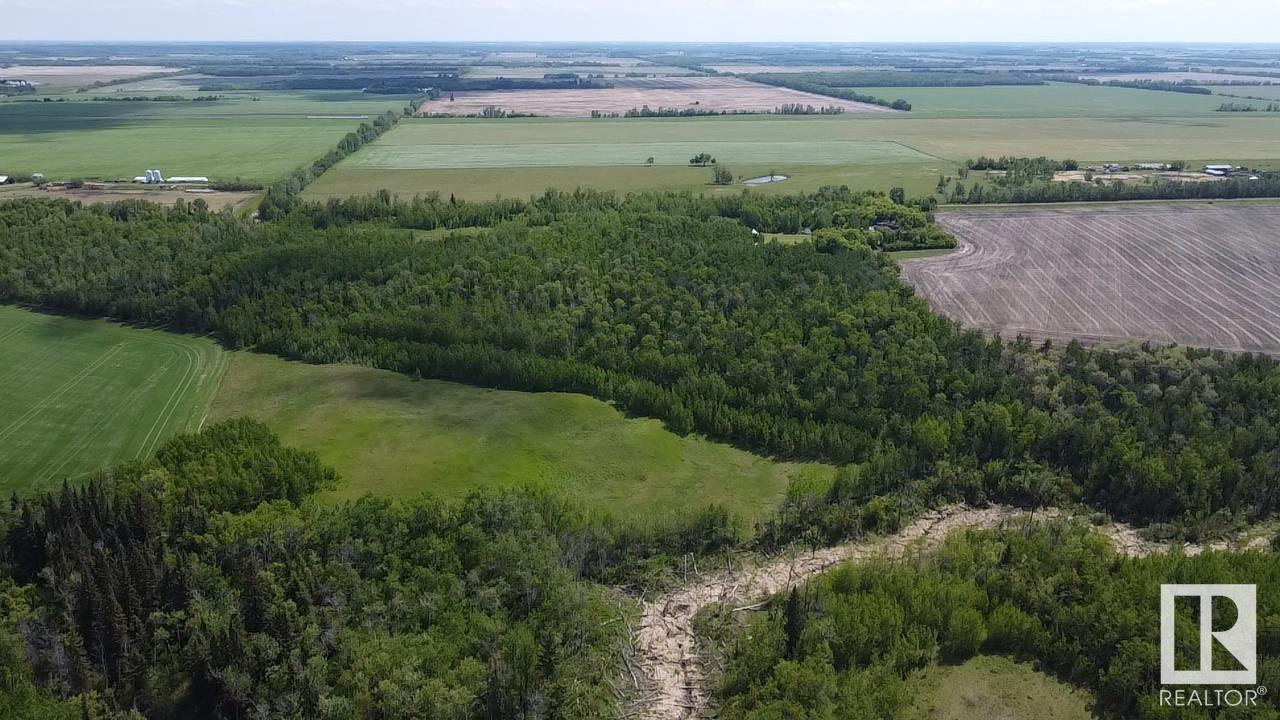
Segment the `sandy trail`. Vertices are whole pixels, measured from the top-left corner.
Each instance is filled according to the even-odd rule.
[[[963,529],[994,529],[1015,519],[1060,517],[1064,514],[1054,510],[1028,511],[1002,506],[979,508],[951,506],[923,515],[897,534],[784,557],[708,576],[643,604],[641,622],[634,639],[635,663],[639,669],[642,696],[640,717],[656,720],[683,720],[700,716],[709,708],[710,694],[704,669],[697,653],[693,619],[702,608],[712,604],[747,607],[804,582],[840,563],[876,557],[898,558],[910,551],[924,550],[937,546],[951,532]],[[1109,538],[1120,552],[1137,558],[1170,549],[1168,545],[1142,539],[1135,528],[1121,522],[1095,528]],[[1183,551],[1192,556],[1204,548],[1188,544]],[[1229,546],[1224,542],[1209,547],[1222,548]],[[1260,537],[1247,547],[1266,541]]]

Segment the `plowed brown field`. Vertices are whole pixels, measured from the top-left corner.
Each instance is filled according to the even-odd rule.
[[[896,113],[888,108],[764,85],[737,78],[713,77],[690,77],[686,78],[635,78],[607,80],[613,88],[541,90],[502,90],[453,93],[454,100],[450,102],[448,96],[424,103],[420,108],[420,115],[448,114],[458,116],[481,113],[488,107],[500,108],[510,113],[528,113],[545,117],[591,117],[593,111],[621,114],[646,105],[653,109],[668,108],[713,111],[768,112],[787,104],[812,105],[817,108],[837,106],[850,113]]]
[[[964,210],[942,213],[938,220],[960,242],[956,252],[945,256],[903,261],[903,274],[936,309],[972,327],[1011,336],[1074,338],[1095,342],[1142,340],[1235,350],[1280,353],[1280,205],[1242,205],[1221,204]]]

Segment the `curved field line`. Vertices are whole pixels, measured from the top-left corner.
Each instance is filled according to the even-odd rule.
[[[641,717],[657,720],[682,720],[704,716],[711,708],[708,673],[698,652],[693,622],[700,609],[715,604],[746,605],[786,591],[842,563],[877,558],[900,558],[910,553],[937,547],[950,533],[963,530],[994,529],[1012,521],[1067,517],[1064,513],[1052,509],[1034,513],[1001,505],[978,509],[961,506],[950,506],[923,516],[893,536],[850,543],[805,554],[783,557],[701,578],[683,587],[641,604],[641,622],[633,638],[635,661],[643,674]],[[1135,558],[1173,550],[1173,546],[1143,540],[1134,528],[1121,522],[1098,528],[1119,552]],[[1179,546],[1191,556],[1206,549],[1200,545]],[[1214,543],[1213,548],[1227,548],[1227,543]],[[1246,547],[1256,548],[1257,539]]]
[[[148,337],[147,341],[171,348],[176,348],[181,354],[181,359],[186,362],[186,367],[161,409],[140,446],[136,458],[141,459],[149,456],[164,435],[164,430],[170,423],[181,404],[193,380],[199,373],[202,364],[196,351],[184,343]]]
[[[17,334],[30,325],[30,323],[24,322],[20,322],[15,326],[3,332],[0,332],[0,340],[4,340],[16,334]]]
[[[213,408],[213,402],[219,394],[231,362],[230,354],[215,348],[214,364],[209,369],[208,376],[213,376],[213,386],[210,392],[208,400],[205,405],[204,411],[195,427],[190,429],[198,432],[203,429]]]
[[[124,343],[119,343],[110,348],[89,365],[81,370],[37,404],[29,409],[3,429],[0,429],[0,439],[4,439],[27,424],[42,411],[77,386],[96,369],[107,362],[124,347]]]

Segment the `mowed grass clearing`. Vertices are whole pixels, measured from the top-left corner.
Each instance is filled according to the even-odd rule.
[[[789,481],[798,476],[829,477],[833,470],[823,465],[776,462],[702,438],[674,436],[656,420],[627,418],[610,405],[583,395],[500,391],[438,381],[416,381],[396,373],[343,365],[312,366],[249,353],[235,353],[210,415],[211,421],[238,416],[256,417],[280,434],[286,443],[314,451],[344,477],[342,485],[328,496],[335,501],[364,495],[413,496],[428,491],[444,497],[459,497],[478,487],[544,486],[617,514],[653,516],[717,502],[749,518],[759,517],[780,502]]]
[[[122,326],[104,321],[89,321],[46,315],[14,307],[0,306],[0,471],[0,490],[7,492],[45,489],[65,479],[79,479],[105,466],[148,457],[161,442],[176,433],[197,430],[224,369],[225,354],[210,340]]]
[[[900,720],[1090,720],[1096,716],[1090,710],[1093,700],[1089,694],[1037,671],[1029,665],[1003,657],[978,656],[960,665],[931,667],[916,677],[911,684],[914,703]]]

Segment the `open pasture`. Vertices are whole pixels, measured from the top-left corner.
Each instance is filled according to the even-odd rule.
[[[719,503],[748,518],[762,517],[780,501],[789,481],[800,476],[829,479],[833,469],[821,464],[778,462],[701,438],[672,435],[657,420],[629,418],[605,402],[578,394],[509,392],[429,380],[415,382],[402,374],[345,365],[312,366],[249,353],[234,353],[221,389],[210,411],[211,421],[246,415],[264,421],[289,444],[315,451],[345,479],[328,497],[339,501],[369,494],[406,497],[428,492],[454,499],[477,488],[533,485],[553,488],[590,506],[633,515],[656,515],[691,504]]]
[[[1133,205],[1047,208],[1008,208],[945,212],[938,219],[959,241],[958,251],[941,257],[903,261],[903,274],[934,307],[966,325],[1010,337],[1016,334],[1107,343],[1132,340],[1268,353],[1280,353],[1280,291],[1273,280],[1280,271],[1280,204],[1220,204]]]
[[[999,656],[978,656],[958,665],[933,665],[922,671],[911,681],[913,703],[903,716],[903,720],[1089,720],[1096,717],[1089,709],[1094,700],[1086,690],[1074,687],[1039,671],[1030,665]]]
[[[0,404],[0,490],[7,492],[46,488],[65,479],[77,479],[104,467],[149,456],[161,442],[176,433],[197,430],[224,369],[224,355],[216,344],[208,340],[120,326],[112,323],[51,316],[0,305],[0,384],[5,398]]]
[[[683,77],[679,78],[634,78],[610,80],[613,88],[553,90],[517,90],[458,92],[453,94],[453,102],[447,96],[422,104],[421,115],[480,115],[486,108],[497,107],[508,112],[560,118],[589,118],[595,112],[623,114],[629,110],[643,107],[711,111],[767,112],[787,104],[812,105],[816,107],[837,106],[849,113],[897,113],[888,108],[764,85],[736,78],[716,77]]]

